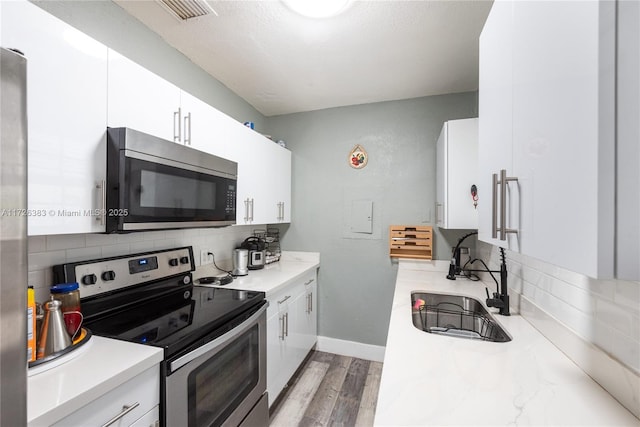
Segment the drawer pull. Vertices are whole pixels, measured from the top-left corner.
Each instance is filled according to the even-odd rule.
[[[313,283],[314,279],[313,278],[305,282],[304,286],[305,284],[305,286],[310,284]]]
[[[140,404],[141,403],[137,402],[133,404],[128,406],[126,405],[123,406],[122,410],[119,414],[115,416],[102,426],[103,427],[107,427],[112,425],[132,411],[140,405]]]
[[[280,301],[278,301],[278,304],[281,304],[287,301],[291,296],[289,295],[287,296],[283,299]]]

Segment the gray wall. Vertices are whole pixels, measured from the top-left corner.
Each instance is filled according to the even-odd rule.
[[[281,227],[283,250],[320,251],[321,263],[319,279],[319,334],[325,336],[377,345],[385,345],[397,266],[388,256],[388,226],[394,224],[434,224],[436,145],[443,121],[477,116],[477,93],[456,94],[338,108],[272,117],[267,120],[267,132],[279,139],[284,139],[292,153],[292,220],[290,225]],[[373,200],[373,234],[360,234],[350,232],[352,200]],[[449,259],[452,247],[463,232],[451,232],[444,235],[434,227],[436,259]],[[355,144],[360,144],[369,154],[368,166],[358,171],[348,165],[348,156]]]
[[[252,121],[256,124],[256,130],[263,131],[265,117],[248,103],[193,63],[184,55],[170,46],[159,36],[110,0],[72,1],[46,0],[48,1],[31,1],[53,15],[64,21],[186,91],[208,103],[226,114],[241,122]]]

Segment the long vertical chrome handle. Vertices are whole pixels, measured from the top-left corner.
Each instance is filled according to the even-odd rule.
[[[507,182],[517,182],[519,178],[515,177],[508,177],[505,169],[500,170],[500,193],[501,191],[500,200],[500,213],[501,217],[500,222],[500,240],[506,240],[506,235],[509,233],[517,233],[517,229],[508,229],[506,225],[506,202]]]
[[[183,141],[184,145],[191,145],[191,112],[189,112],[184,118],[184,137]]]
[[[285,314],[283,314],[283,315],[279,317],[280,329],[279,339],[284,340],[285,337],[284,332],[284,320]]]
[[[251,210],[250,221],[253,221],[254,219],[254,201],[253,197],[250,201],[250,208]]]
[[[288,312],[286,312],[285,315],[285,336],[289,337],[288,336]]]
[[[248,222],[249,218],[249,200],[248,198],[244,200],[245,210],[244,222]]]
[[[310,295],[310,313],[314,312],[313,311],[313,291]]]
[[[100,221],[100,225],[105,225],[106,221],[106,208],[107,210],[106,201],[106,182],[105,180],[101,180],[99,184],[96,185],[96,189],[100,189],[101,191],[101,203],[102,205],[100,211],[100,215],[95,220]]]
[[[174,142],[180,142],[181,138],[182,131],[181,124],[182,126],[181,119],[181,108],[179,107],[177,111],[174,112]],[[177,124],[177,135],[176,132],[176,122]]]
[[[492,226],[491,224],[492,232],[492,238],[496,239],[498,230],[497,227],[497,197],[498,177],[495,173],[492,176]]]

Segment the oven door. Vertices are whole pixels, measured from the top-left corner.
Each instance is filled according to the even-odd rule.
[[[262,307],[239,325],[228,332],[184,355],[168,361],[167,370],[165,401],[166,426],[204,427],[213,426],[238,426],[257,404],[266,392],[266,307],[266,302]],[[268,411],[263,425],[268,425]]]

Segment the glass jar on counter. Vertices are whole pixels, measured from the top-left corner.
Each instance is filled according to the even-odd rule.
[[[73,339],[80,329],[82,324],[83,317],[81,313],[79,286],[77,282],[72,283],[56,284],[50,288],[50,292],[53,298],[61,302],[61,310],[63,314],[67,331],[72,338]]]

